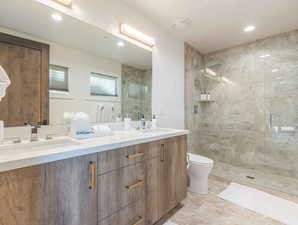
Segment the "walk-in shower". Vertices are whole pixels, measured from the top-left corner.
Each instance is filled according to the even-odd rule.
[[[190,141],[190,151],[209,157],[216,161],[213,173],[217,175],[253,183],[293,194],[298,194],[298,65],[298,30],[248,44],[205,55],[201,55],[186,44],[186,127],[191,130]],[[217,65],[216,73],[220,78],[212,79],[206,75],[206,71],[198,68],[212,68],[212,65]],[[199,96],[202,90],[207,90],[215,101],[205,102],[199,102]],[[195,105],[198,112],[193,111]]]

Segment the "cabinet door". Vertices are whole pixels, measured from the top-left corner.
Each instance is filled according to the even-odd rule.
[[[97,186],[96,173],[97,155],[95,154],[49,163],[46,168],[45,202],[46,206],[44,209],[45,221],[47,225],[97,225]]]
[[[167,213],[172,207],[173,203],[174,200],[175,202],[175,188],[173,180],[174,178],[172,172],[172,163],[173,158],[171,154],[169,154],[170,149],[169,147],[171,146],[169,142],[165,142],[160,145],[161,150],[160,161],[159,168],[160,166],[160,175],[159,180],[160,184],[159,189],[159,217],[161,217]]]
[[[176,190],[175,189],[176,196],[176,200],[178,203],[185,199],[187,195],[187,146],[187,136],[182,136],[177,138],[177,154],[175,155],[177,158],[176,162],[177,164],[175,168],[176,168],[176,177],[175,175],[176,180],[175,184]]]
[[[159,156],[156,156],[156,157],[148,159],[146,163],[146,182],[147,180],[146,187],[146,223],[147,225],[151,225],[158,221],[160,217],[159,216],[159,203],[160,199],[159,199],[160,173],[160,160]],[[149,151],[159,148],[159,144],[155,143],[154,149],[149,149]]]
[[[42,221],[43,196],[44,178],[44,166],[35,166],[31,167],[0,173],[0,224],[7,225],[46,225]]]
[[[167,180],[168,196],[167,211],[168,211],[174,208],[177,204],[178,203],[176,197],[176,177],[178,176],[177,171],[179,158],[178,160],[179,149],[178,144],[178,139],[176,138],[171,138],[166,142],[165,155],[165,163],[167,171],[168,177],[167,175]]]
[[[185,198],[186,194],[186,184],[187,180],[186,169],[186,149],[184,139],[180,137],[177,137],[166,140],[161,144],[160,167],[160,190],[159,205],[160,217],[164,216],[167,213],[176,206],[179,202]]]

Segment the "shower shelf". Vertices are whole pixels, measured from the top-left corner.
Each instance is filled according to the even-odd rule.
[[[210,103],[215,102],[215,100],[199,100],[200,103]]]

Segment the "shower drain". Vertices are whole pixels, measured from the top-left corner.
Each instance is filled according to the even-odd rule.
[[[251,179],[255,179],[255,177],[251,176],[246,176],[246,178]]]

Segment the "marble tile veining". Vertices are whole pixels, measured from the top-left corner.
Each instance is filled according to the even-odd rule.
[[[282,189],[289,180],[293,181],[286,190],[296,194],[293,187],[298,181],[298,85],[298,30],[288,33],[209,54],[203,56],[189,45],[185,44],[185,59],[186,63],[185,76],[186,127],[192,131],[189,137],[189,151],[206,156],[216,161],[263,174],[275,179],[274,182],[264,182],[271,187]],[[217,80],[206,77],[200,70],[205,67],[212,68],[216,65],[216,75],[221,78]],[[215,101],[211,103],[199,103],[200,92],[207,90]],[[193,109],[196,104],[198,113],[194,113]],[[261,186],[265,183],[260,181]]]

